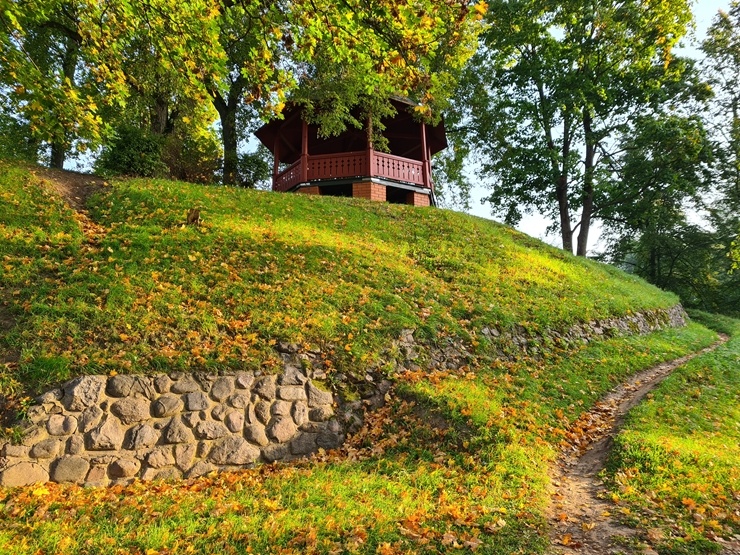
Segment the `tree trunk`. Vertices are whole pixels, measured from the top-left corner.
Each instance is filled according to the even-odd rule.
[[[556,195],[559,209],[561,234],[563,250],[573,253],[573,232],[571,226],[567,195],[568,191],[567,176],[562,174],[558,179],[556,187]]]
[[[79,45],[73,38],[65,38],[65,48],[62,63],[62,70],[64,75],[69,81],[72,87],[74,85],[75,73],[78,57],[78,53]],[[63,135],[55,138],[51,143],[51,155],[50,166],[53,168],[63,169],[67,151],[68,149],[66,131],[62,131]]]
[[[237,118],[238,104],[244,91],[245,79],[240,75],[236,80],[231,82],[226,101],[215,86],[209,88],[209,93],[220,118],[222,143],[224,153],[223,174],[223,185],[238,185],[239,176],[238,171],[238,154],[237,150],[238,140],[238,135],[236,122]]]
[[[591,126],[592,121],[590,112],[584,108],[583,124],[586,147],[584,162],[584,179],[582,201],[582,209],[576,255],[585,257],[587,253],[587,246],[591,220],[593,212],[594,178],[594,170],[596,147]]]
[[[237,143],[236,118],[236,107],[227,109],[226,113],[221,116],[222,138],[224,153],[223,176],[223,185],[236,185],[238,178],[238,164]]]

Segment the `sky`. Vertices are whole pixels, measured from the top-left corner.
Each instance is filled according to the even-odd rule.
[[[697,46],[705,37],[706,31],[715,16],[720,9],[727,11],[731,0],[698,0],[694,6],[694,14],[696,22],[696,29],[691,36],[685,37],[679,50],[680,54],[697,58],[701,57]],[[561,246],[560,238],[558,233],[547,235],[545,230],[551,222],[539,215],[525,216],[517,227],[517,229],[535,238],[556,246]],[[472,191],[471,213],[477,216],[492,219],[489,204],[481,204],[480,199],[491,194],[489,190],[481,188]],[[589,253],[600,250],[599,238],[600,235],[598,221],[591,226],[589,241]]]

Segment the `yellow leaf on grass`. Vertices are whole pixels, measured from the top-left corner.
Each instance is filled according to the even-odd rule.
[[[44,486],[41,486],[32,491],[32,495],[38,497],[47,495],[51,492]]]

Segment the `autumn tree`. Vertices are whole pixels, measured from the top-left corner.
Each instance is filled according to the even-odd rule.
[[[27,110],[29,119],[49,112],[48,106],[74,96],[65,108],[70,120],[76,123],[71,135],[99,143],[106,130],[101,103],[118,111],[128,108],[136,94],[144,93],[154,102],[160,128],[167,125],[166,107],[171,98],[210,99],[219,116],[224,152],[224,182],[235,183],[239,127],[236,120],[241,106],[252,106],[246,113],[257,118],[279,113],[288,95],[300,85],[307,91],[317,91],[316,83],[345,78],[347,69],[353,83],[361,87],[364,99],[400,94],[419,99],[421,116],[449,93],[457,70],[470,55],[486,4],[469,5],[468,0],[447,0],[440,4],[427,0],[401,5],[391,1],[371,2],[367,0],[270,2],[263,0],[195,0],[186,4],[172,0],[93,2],[79,2],[69,27],[75,37],[76,52],[96,87],[84,100],[59,70],[57,80],[40,87],[45,77],[23,47],[38,21],[46,22],[65,5],[61,0],[51,2],[0,0],[4,22],[0,38],[4,63],[8,68],[3,80],[16,96],[32,90],[37,102],[19,100],[19,109]],[[341,114],[348,101],[325,104],[320,114],[328,132],[347,123]],[[163,74],[174,88],[159,98],[153,85]],[[49,125],[33,125],[40,138],[52,139]],[[303,94],[302,101],[310,105],[310,94]],[[324,55],[320,63],[314,63],[318,54]]]
[[[469,65],[459,93],[458,104],[464,108],[452,113],[450,119],[458,138],[456,148],[476,154],[478,175],[492,187],[488,200],[495,212],[503,215],[508,223],[517,223],[523,213],[536,210],[557,220],[563,248],[585,256],[592,219],[598,215],[596,171],[608,157],[604,150],[634,118],[664,100],[665,83],[679,78],[686,64],[674,59],[671,51],[690,23],[691,13],[687,2],[614,2],[607,0],[544,2],[530,0],[492,1],[487,18],[489,27],[482,38],[480,49]]]
[[[94,113],[96,89],[87,77],[81,48],[82,38],[78,30],[78,14],[81,6],[72,0],[53,0],[48,2],[30,2],[21,9],[16,2],[0,2],[0,16],[3,20],[0,34],[0,80],[11,92],[7,97],[10,105],[19,118],[27,123],[30,134],[29,141],[46,142],[50,145],[50,166],[61,168],[74,140],[78,138],[100,139],[100,122]]]

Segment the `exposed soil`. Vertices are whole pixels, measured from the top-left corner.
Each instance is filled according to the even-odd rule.
[[[568,434],[568,440],[563,449],[563,454],[552,473],[553,492],[550,512],[552,553],[600,555],[633,554],[658,555],[649,545],[650,531],[642,532],[620,524],[614,514],[619,512],[619,506],[604,498],[605,487],[598,474],[603,469],[614,438],[624,423],[625,415],[674,370],[696,356],[713,350],[729,339],[722,335],[717,343],[698,352],[645,370],[611,392],[574,423]],[[723,544],[723,555],[740,555],[740,544]]]
[[[91,195],[102,190],[106,184],[103,178],[93,175],[64,170],[36,167],[31,170],[31,173],[49,182],[57,193],[74,209],[79,212],[84,212],[87,201]]]

